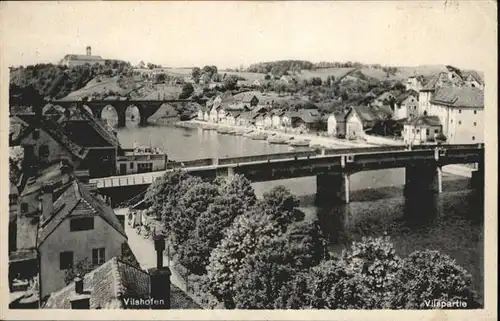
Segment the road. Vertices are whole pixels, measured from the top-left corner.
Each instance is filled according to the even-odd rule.
[[[156,252],[152,240],[144,238],[144,236],[138,234],[134,228],[130,227],[126,220],[125,229],[128,239],[128,244],[142,268],[146,270],[150,268],[156,267]],[[170,267],[171,275],[171,283],[184,291],[194,300],[198,302],[199,300],[186,291],[186,283],[179,273],[172,268],[175,262],[167,257],[168,256],[164,253],[163,263]],[[117,215],[125,215],[127,221],[128,208],[113,209]]]

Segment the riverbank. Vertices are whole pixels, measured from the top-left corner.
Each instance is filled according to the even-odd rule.
[[[354,147],[369,147],[374,145],[359,141],[342,140],[337,138],[331,137],[318,136],[314,134],[305,134],[291,133],[277,130],[263,129],[256,129],[253,131],[260,133],[264,133],[269,136],[273,135],[281,137],[289,141],[292,137],[296,141],[309,141],[309,146],[312,147],[316,145],[326,148],[336,148],[343,147],[341,148]],[[197,120],[190,120],[188,121],[180,121],[175,123],[175,126],[186,128],[201,128],[209,130],[215,130],[219,128],[223,128],[238,131],[248,131],[253,130],[246,127],[215,123],[209,123]]]
[[[287,133],[278,130],[258,129],[255,132],[268,134],[268,136],[275,135],[288,141],[292,138],[296,141],[309,141],[309,147],[318,146],[326,148],[371,147],[384,145],[385,144],[368,143],[360,141],[356,141],[344,140],[332,137],[327,137],[310,134],[303,134]],[[251,129],[245,127],[214,123],[208,123],[204,121],[194,120],[187,121],[179,121],[174,123],[176,127],[196,129],[196,128],[200,128],[208,130],[216,130],[220,128],[237,131],[250,131]],[[444,173],[470,178],[472,175],[473,168],[467,166],[455,164],[444,166],[442,169]],[[396,145],[401,145],[398,140]],[[234,134],[223,134],[226,135],[236,135]]]

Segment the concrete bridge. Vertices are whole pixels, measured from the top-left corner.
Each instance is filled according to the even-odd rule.
[[[52,101],[52,103],[67,108],[74,106],[80,107],[86,107],[87,110],[90,110],[94,117],[100,120],[102,112],[105,107],[110,106],[114,108],[118,116],[118,126],[121,127],[125,126],[126,120],[126,111],[128,107],[134,106],[138,108],[140,116],[140,124],[144,126],[147,122],[147,119],[151,116],[165,103],[184,103],[191,102],[191,100],[184,100],[180,99],[172,100],[140,100],[125,99],[121,100],[62,100]]]
[[[483,185],[484,169],[484,146],[480,144],[466,145],[418,146],[410,150],[402,146],[390,147],[376,147],[324,150],[319,153],[314,151],[213,159],[203,159],[183,162],[179,169],[201,177],[212,178],[223,176],[230,177],[235,174],[241,174],[253,182],[287,179],[296,177],[317,176],[317,200],[330,200],[334,197],[349,204],[350,175],[356,172],[404,167],[406,171],[405,193],[442,192],[442,166],[453,164],[478,163],[478,169],[473,174],[473,183],[479,186]],[[156,179],[174,168],[163,171],[111,177],[95,178],[90,181],[103,193],[111,196],[113,190],[120,190],[129,187],[140,186],[144,189]]]

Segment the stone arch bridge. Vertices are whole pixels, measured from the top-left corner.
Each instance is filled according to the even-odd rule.
[[[180,99],[172,100],[135,100],[130,99],[126,100],[92,100],[88,101],[80,100],[64,100],[52,101],[53,104],[56,104],[64,108],[69,108],[76,105],[79,108],[84,108],[91,111],[94,117],[100,120],[102,112],[105,107],[110,106],[114,108],[118,116],[118,127],[124,127],[126,122],[126,112],[127,108],[134,106],[138,108],[140,116],[140,124],[144,126],[147,122],[147,119],[151,116],[165,103],[185,103],[192,102],[192,100],[184,100]]]

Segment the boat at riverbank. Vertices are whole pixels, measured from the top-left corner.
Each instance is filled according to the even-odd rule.
[[[251,131],[244,132],[242,136],[244,137],[251,138],[251,137],[254,133],[254,132],[253,130],[249,130]]]
[[[268,137],[267,140],[270,144],[287,144],[288,142],[288,140],[286,138],[275,135],[274,136]]]
[[[310,142],[305,140],[290,140],[288,144],[293,147],[309,147]]]
[[[262,132],[257,132],[259,133],[253,133],[250,137],[251,139],[256,140],[266,140],[267,138],[267,134]]]
[[[230,129],[222,127],[220,127],[216,129],[217,133],[220,134],[228,134],[230,130]]]

